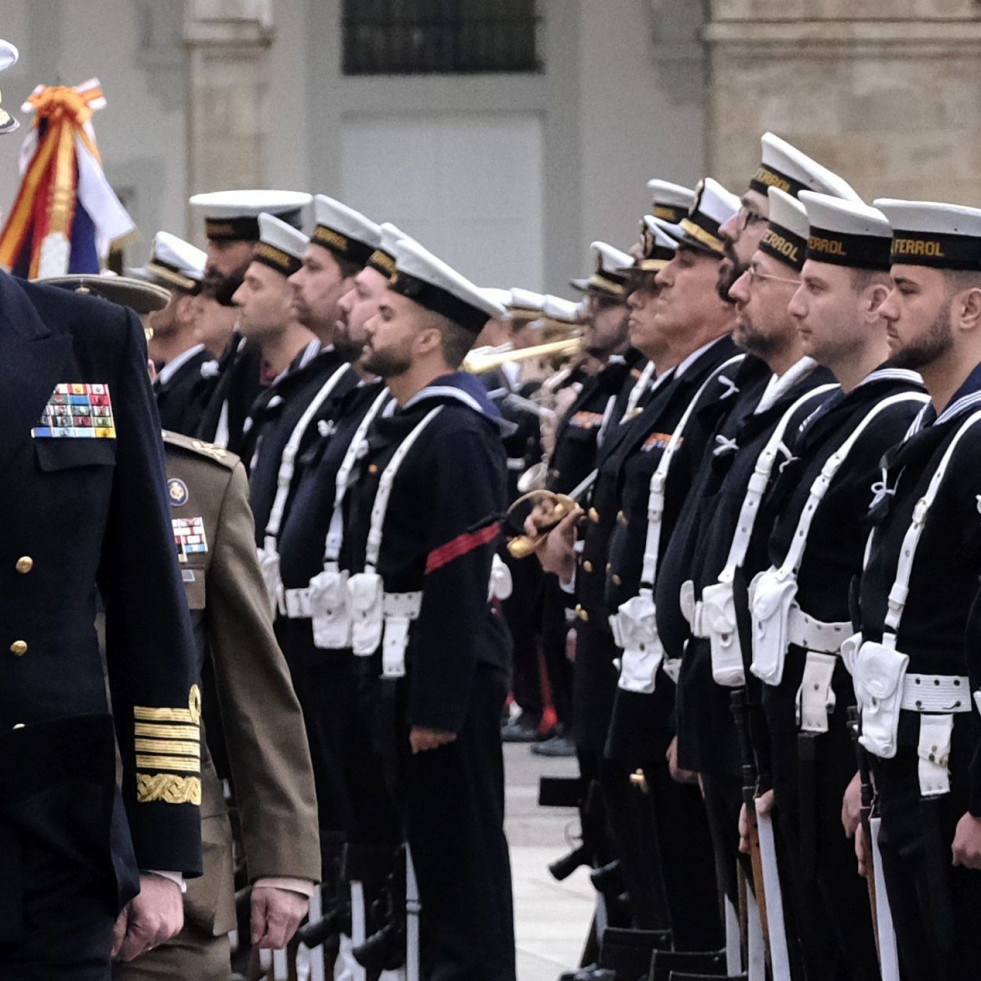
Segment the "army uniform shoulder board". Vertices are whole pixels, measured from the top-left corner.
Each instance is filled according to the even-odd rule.
[[[239,457],[224,448],[197,438],[164,430],[162,435],[164,443],[168,447],[183,450],[193,455],[209,459],[224,466],[229,470],[233,470],[239,461]],[[178,503],[171,497],[172,503]]]

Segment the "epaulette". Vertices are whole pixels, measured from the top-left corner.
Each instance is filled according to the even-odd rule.
[[[168,446],[183,450],[196,455],[202,456],[222,465],[232,471],[240,461],[238,456],[224,448],[198,438],[164,430],[162,434],[164,443]]]

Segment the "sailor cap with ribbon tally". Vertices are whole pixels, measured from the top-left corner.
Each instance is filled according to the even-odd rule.
[[[315,195],[314,200],[315,225],[310,241],[327,249],[337,257],[363,268],[381,244],[381,232],[379,226],[360,213],[340,202],[324,195]]]
[[[761,137],[762,157],[760,166],[750,183],[750,188],[766,196],[769,187],[776,187],[795,197],[803,190],[811,190],[849,200],[860,201],[860,197],[849,184],[840,177],[773,133],[767,132]]]
[[[596,257],[596,269],[588,279],[578,279],[570,280],[570,284],[575,290],[620,299],[624,296],[625,290],[626,275],[622,270],[633,265],[633,256],[600,241],[593,241],[590,246]]]
[[[167,288],[181,291],[190,294],[196,294],[201,290],[208,254],[170,232],[158,231],[154,237],[151,254],[145,266],[127,270],[130,276],[159,284]]]
[[[891,264],[920,265],[955,271],[981,271],[981,210],[947,203],[890,199],[876,199],[873,204],[882,211],[892,226]]]
[[[680,185],[658,179],[653,179],[647,182],[647,188],[650,194],[652,202],[651,214],[655,217],[672,224],[678,224],[688,213],[695,199],[695,190]]]
[[[808,241],[807,258],[814,261],[872,270],[888,271],[890,264],[890,251],[892,231],[889,221],[881,211],[862,202],[850,201],[827,195],[803,190],[799,197],[806,210],[810,226]]]
[[[252,260],[264,264],[288,277],[300,269],[309,240],[303,233],[275,216],[263,213],[258,216],[260,232],[260,240],[255,249]]]
[[[0,39],[0,72],[12,66],[17,62],[19,55],[18,48],[6,41]],[[18,128],[19,124],[18,120],[10,115],[0,107],[0,135],[11,132]]]
[[[769,212],[768,225],[760,241],[759,250],[764,253],[800,272],[807,256],[807,250],[809,223],[807,213],[802,203],[788,193],[771,186],[768,190]]]
[[[395,271],[395,244],[409,237],[392,223],[385,222],[378,226],[379,242],[377,246],[368,258],[365,264],[365,268],[371,268],[390,279]]]
[[[197,194],[191,197],[189,204],[204,217],[207,238],[217,241],[248,240],[256,242],[259,238],[258,217],[260,213],[272,214],[288,224],[298,229],[302,227],[304,210],[310,203],[311,197],[308,193],[263,189],[229,190]]]
[[[739,198],[730,192],[717,181],[711,178],[705,178],[697,184],[695,191],[695,199],[686,217],[683,218],[677,227],[681,232],[679,244],[710,253],[721,258],[724,254],[724,246],[719,234],[720,227],[739,211],[740,204]],[[658,224],[665,225],[658,220]]]
[[[482,290],[416,242],[404,239],[395,244],[396,271],[389,285],[389,289],[412,300],[421,306],[450,320],[477,335],[490,319],[499,319],[507,316],[504,307],[491,300]]]

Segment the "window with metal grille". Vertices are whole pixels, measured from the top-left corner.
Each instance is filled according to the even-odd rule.
[[[538,53],[538,25],[537,0],[343,0],[342,15],[343,37],[343,70],[345,75],[408,74],[536,73],[543,69]]]

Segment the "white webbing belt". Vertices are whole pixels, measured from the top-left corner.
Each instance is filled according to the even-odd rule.
[[[819,474],[811,485],[809,496],[802,511],[784,561],[773,573],[776,580],[781,581],[796,577],[799,571],[813,519],[835,476],[868,426],[884,411],[904,402],[926,403],[930,398],[923,393],[907,392],[887,397],[872,407],[851,433],[825,462]],[[836,654],[841,643],[851,633],[851,625],[849,621],[825,623],[807,615],[795,600],[791,605],[788,636],[790,643],[823,653]]]
[[[325,383],[307,406],[293,430],[283,450],[277,477],[277,490],[264,533],[263,546],[257,550],[260,568],[273,611],[277,610],[285,615],[287,610],[279,568],[277,541],[295,469],[295,459],[305,433],[313,417],[341,380],[352,369],[346,364],[338,368]]]

